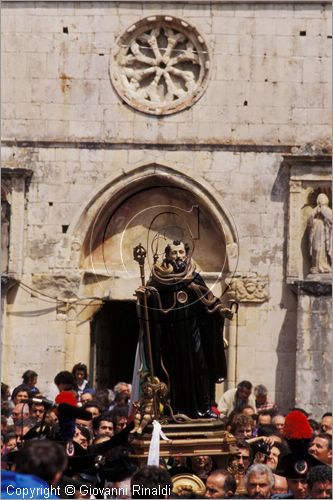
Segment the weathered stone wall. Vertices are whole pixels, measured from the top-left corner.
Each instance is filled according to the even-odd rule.
[[[173,4],[89,2],[10,2],[3,6],[3,134],[4,140],[3,160],[6,167],[32,169],[33,175],[27,184],[24,225],[22,286],[12,286],[8,293],[3,338],[3,380],[14,386],[26,367],[39,371],[41,389],[60,370],[89,359],[89,320],[100,305],[98,301],[86,307],[84,297],[95,295],[102,297],[107,288],[84,287],[80,263],[69,258],[71,251],[81,252],[74,237],[75,225],[97,192],[110,182],[148,164],[169,165],[181,175],[202,179],[221,200],[238,232],[239,256],[237,271],[241,276],[262,276],[267,284],[268,300],[242,302],[235,322],[237,353],[235,380],[250,379],[254,384],[264,383],[278,403],[287,409],[294,404],[296,345],[296,297],[285,284],[289,171],[283,165],[283,153],[316,152],[330,145],[330,14],[327,4]],[[110,53],[118,36],[135,22],[153,14],[162,14],[179,17],[196,27],[206,42],[210,52],[211,66],[207,90],[194,105],[176,114],[160,117],[140,113],[122,102],[111,84],[109,75]],[[79,305],[60,304],[51,298],[75,297],[80,297]]]
[[[331,314],[332,304],[330,296],[321,296],[309,295],[309,289],[311,286],[305,282],[300,291],[298,306],[297,360],[296,381],[296,405],[302,405],[301,407],[312,413],[313,417],[318,419],[331,407],[332,401],[330,388],[332,375],[331,368],[331,356],[332,338],[331,334],[332,326]],[[322,365],[328,368],[326,371],[322,371]],[[329,287],[325,286],[330,294]]]
[[[122,141],[153,142],[201,142],[267,144],[295,144],[329,140],[331,55],[331,22],[329,5],[323,4],[224,4],[211,5],[130,3],[119,4],[111,2],[77,2],[67,3],[11,2],[3,7],[3,66],[6,70],[3,75],[3,99],[7,103],[3,111],[3,135],[7,138],[25,139]],[[164,14],[183,18],[198,29],[208,46],[211,58],[211,71],[207,90],[196,105],[180,113],[159,119],[135,112],[122,102],[111,85],[109,76],[110,50],[115,47],[116,39],[134,23],[153,14]]]

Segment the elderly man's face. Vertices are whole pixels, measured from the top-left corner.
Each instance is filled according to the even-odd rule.
[[[269,479],[267,474],[252,473],[248,479],[247,490],[249,498],[254,499],[262,499],[270,498],[271,494],[271,487]]]

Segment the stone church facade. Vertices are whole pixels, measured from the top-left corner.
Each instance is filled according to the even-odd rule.
[[[325,195],[331,208],[331,15],[329,2],[305,1],[282,2],[205,0],[155,2],[147,1],[33,2],[20,0],[2,3],[2,100],[2,311],[2,380],[14,387],[28,367],[39,372],[39,388],[44,391],[59,371],[85,361],[95,384],[109,386],[121,379],[130,380],[138,331],[133,293],[140,282],[139,270],[131,249],[140,242],[149,250],[145,271],[148,278],[153,251],[162,255],[166,240],[180,237],[191,241],[196,265],[216,295],[239,302],[238,314],[225,327],[229,373],[224,390],[244,379],[267,385],[270,394],[284,410],[300,405],[318,417],[330,407],[331,262],[326,242],[320,244],[328,263],[324,269],[314,268],[309,229],[320,193]],[[320,223],[328,235],[330,228],[329,217]]]

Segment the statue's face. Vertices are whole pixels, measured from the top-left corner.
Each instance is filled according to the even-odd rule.
[[[317,200],[317,204],[321,206],[324,205],[324,206],[329,204],[329,200],[326,194],[322,193],[318,195]]]
[[[173,260],[178,261],[184,262],[186,259],[186,253],[185,248],[183,243],[181,243],[178,245],[171,244],[170,247],[170,256]]]

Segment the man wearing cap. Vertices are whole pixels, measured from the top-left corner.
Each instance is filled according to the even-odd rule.
[[[291,451],[287,455],[283,456],[279,462],[276,473],[287,478],[288,488],[290,492],[287,496],[281,495],[275,495],[274,498],[289,498],[302,499],[308,497],[308,490],[307,479],[310,469],[319,463],[317,459],[308,453],[308,447],[313,435],[312,429],[304,412],[297,410],[293,410],[286,416],[284,428],[284,436]]]

